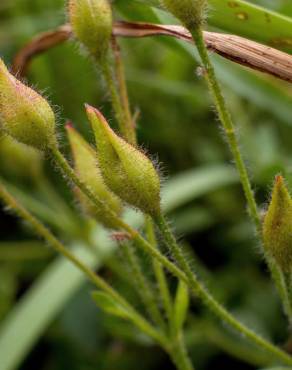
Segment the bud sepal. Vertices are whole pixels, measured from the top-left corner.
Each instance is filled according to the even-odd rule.
[[[264,218],[263,227],[263,234],[264,246],[266,253],[274,259],[283,272],[287,272],[291,271],[292,265],[292,201],[289,193],[282,176],[277,176],[275,182],[270,203]]]

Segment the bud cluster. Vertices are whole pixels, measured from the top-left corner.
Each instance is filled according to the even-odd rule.
[[[73,128],[68,125],[67,129],[75,163],[75,171],[83,182],[91,191],[100,202],[100,209],[96,210],[78,190],[78,196],[85,209],[108,227],[114,228],[117,217],[112,217],[109,213],[119,216],[122,208],[120,199],[128,204],[133,206],[154,217],[160,215],[160,179],[152,162],[144,153],[128,143],[114,132],[100,112],[92,107],[86,105],[86,110],[95,135],[97,147],[96,153]],[[23,84],[9,73],[4,63],[0,60],[0,102],[1,132],[21,143],[35,148],[53,153],[57,151],[57,139],[55,133],[55,117],[53,111],[47,101],[33,90]],[[108,208],[112,211],[107,213]]]

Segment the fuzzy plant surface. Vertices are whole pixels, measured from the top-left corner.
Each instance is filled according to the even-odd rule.
[[[185,370],[243,369],[276,370],[292,369],[292,224],[291,175],[292,59],[291,52],[292,8],[289,1],[145,0],[52,0],[48,3],[41,0],[1,0],[0,13],[0,370],[94,370],[170,369]]]

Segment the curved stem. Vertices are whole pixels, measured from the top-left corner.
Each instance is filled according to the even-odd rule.
[[[225,132],[240,178],[245,195],[248,204],[250,215],[256,228],[260,240],[262,241],[261,222],[256,202],[249,178],[247,170],[243,159],[240,150],[233,123],[218,81],[205,44],[202,31],[199,27],[195,29],[190,30],[205,69],[205,75],[209,89],[215,103],[216,109]],[[290,322],[292,318],[292,308],[289,296],[287,285],[282,273],[274,263],[270,260],[268,256],[265,256],[266,260],[280,297],[286,314]]]
[[[122,250],[124,253],[125,258],[128,262],[129,265],[132,272],[132,276],[134,280],[134,284],[136,285],[136,289],[150,316],[157,325],[161,328],[165,329],[165,323],[157,305],[153,292],[149,283],[143,274],[140,263],[133,247],[133,246],[128,243],[124,243],[122,246]]]
[[[284,352],[279,348],[270,343],[242,324],[223,307],[207,290],[201,283],[195,273],[191,269],[175,239],[166,221],[163,216],[156,218],[157,224],[161,232],[170,251],[185,274],[184,280],[192,290],[213,313],[222,319],[237,331],[247,338],[261,347],[268,352],[276,356],[287,364],[292,364],[292,357],[288,354]]]
[[[135,145],[137,144],[135,121],[132,116],[129,100],[128,92],[125,75],[125,70],[120,48],[120,47],[116,38],[113,38],[112,43],[115,62],[115,72],[117,80],[118,85],[118,89],[121,101],[122,108],[124,113],[124,116],[129,133],[130,144]]]
[[[111,296],[114,300],[118,302],[130,312],[132,321],[144,332],[158,342],[166,349],[168,349],[168,344],[166,338],[150,324],[116,291],[104,280],[95,273],[81,261],[74,256],[46,227],[11,196],[0,182],[0,199],[22,219],[31,225],[37,235],[44,239],[58,252],[73,263],[76,267],[84,273],[87,277],[97,288],[102,290]]]
[[[176,365],[178,370],[194,370],[194,368],[186,350],[186,346],[185,345],[182,333],[180,333],[177,338],[173,341],[172,349],[170,351],[170,356],[173,360],[173,361]]]
[[[132,122],[127,119],[123,108],[121,103],[121,99],[116,86],[116,83],[108,57],[101,65],[103,75],[108,88],[110,93],[111,101],[119,127],[121,133],[124,138],[130,143],[135,144],[136,140],[135,130],[133,128]]]
[[[290,296],[288,288],[287,280],[286,276],[273,260],[269,257],[266,257],[266,260],[273,279],[277,289],[283,305],[284,312],[286,315],[291,325],[292,319],[292,308]]]
[[[179,279],[183,280],[189,287],[193,293],[200,297],[205,304],[214,314],[227,323],[237,331],[245,336],[251,341],[269,352],[288,365],[292,365],[292,357],[261,337],[241,323],[224,308],[207,290],[199,281],[195,274],[193,274],[184,258],[181,251],[162,216],[156,220],[160,228],[168,242],[168,245],[172,251],[179,259],[186,270],[183,271],[170,261],[149,243],[135,230],[129,225],[122,220],[117,218],[120,228],[127,232],[134,242],[143,250],[158,261],[175,276]],[[100,202],[77,176],[57,148],[52,148],[51,151],[64,174],[79,187],[82,192],[92,201],[95,206],[99,207]],[[110,210],[109,211],[116,217]]]
[[[205,69],[205,75],[209,89],[215,103],[216,108],[225,133],[238,171],[249,209],[250,214],[259,234],[261,231],[261,222],[254,195],[251,185],[246,167],[240,151],[239,146],[231,116],[227,108],[226,103],[216,76],[214,68],[209,57],[208,51],[205,44],[201,28],[198,28],[190,30]]]
[[[161,263],[156,260],[158,259],[152,258],[153,269],[157,281],[165,312],[170,323],[172,319],[173,310],[172,305],[173,304],[166,277]],[[157,243],[154,230],[154,225],[152,220],[150,216],[146,216],[145,219],[146,232],[147,238],[149,242],[154,248],[158,249]]]

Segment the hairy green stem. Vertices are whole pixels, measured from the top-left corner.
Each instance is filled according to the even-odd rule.
[[[121,101],[122,109],[124,113],[124,118],[126,122],[126,126],[129,131],[129,143],[136,146],[137,142],[136,133],[134,120],[131,113],[129,98],[125,75],[125,70],[120,48],[118,43],[115,37],[112,42],[115,62],[114,64],[115,68],[115,72],[118,86],[118,89]]]
[[[258,232],[261,233],[261,222],[254,195],[251,185],[246,167],[240,151],[239,146],[231,116],[227,108],[226,103],[216,76],[214,68],[209,57],[208,51],[205,44],[201,28],[198,28],[190,30],[200,56],[205,70],[205,75],[211,95],[212,95],[216,108],[226,136],[237,168],[248,205],[250,214]]]
[[[165,273],[161,263],[156,260],[158,259],[152,258],[153,269],[156,279],[160,293],[165,312],[170,323],[172,319],[173,309],[172,304],[173,306],[172,298],[169,289]],[[154,230],[154,225],[152,220],[150,216],[146,216],[145,219],[146,233],[147,239],[154,248],[158,249],[157,241]]]
[[[122,243],[122,250],[126,260],[129,264],[136,289],[144,305],[147,310],[149,315],[156,324],[161,328],[165,330],[165,322],[156,303],[156,299],[150,286],[142,271],[140,262],[133,247],[130,243]]]
[[[174,237],[166,221],[163,216],[156,218],[156,222],[160,230],[171,253],[184,273],[180,278],[186,282],[190,288],[202,301],[215,315],[219,317],[227,323],[233,328],[254,343],[258,345],[263,349],[277,357],[283,362],[292,365],[292,357],[288,354],[284,352],[279,348],[268,342],[250,329],[246,327],[234,317],[215,299],[201,283],[196,275],[191,269],[188,263]]]
[[[215,103],[216,108],[226,136],[238,171],[249,209],[249,212],[257,231],[259,239],[262,241],[261,221],[255,198],[244,161],[241,154],[232,119],[228,109],[218,81],[205,44],[202,31],[200,27],[190,30],[205,69],[205,75],[209,89]],[[291,321],[292,308],[289,299],[289,294],[286,282],[278,268],[267,257],[266,260],[280,297],[286,314],[288,317],[289,321]]]
[[[176,339],[173,342],[172,348],[170,352],[170,357],[172,358],[178,369],[179,370],[194,370],[194,367],[188,355],[184,341],[184,339],[182,333],[180,333]]]
[[[197,295],[214,314],[227,323],[238,332],[246,336],[249,340],[275,356],[285,364],[292,365],[292,357],[280,349],[264,339],[248,328],[241,323],[234,317],[215,299],[199,281],[195,274],[193,274],[184,258],[181,251],[163,218],[156,220],[158,224],[165,233],[168,239],[168,244],[183,262],[183,265],[188,269],[184,272],[178,267],[164,256],[155,248],[149,243],[135,230],[129,225],[122,220],[117,219],[121,229],[127,232],[134,242],[143,250],[159,262],[175,276],[179,279],[183,280],[189,287],[193,293]],[[77,177],[72,169],[58,149],[52,147],[51,152],[63,173],[89,198],[96,207],[99,207],[100,203],[82,181]]]
[[[80,270],[84,273],[87,277],[97,288],[102,290],[111,296],[114,300],[118,302],[129,311],[133,321],[140,329],[159,343],[166,349],[168,350],[168,344],[166,338],[150,324],[116,291],[104,280],[96,274],[81,261],[74,256],[43,224],[28,211],[6,190],[4,186],[0,183],[0,198],[3,202],[6,205],[18,215],[22,219],[28,223],[34,230],[37,235],[45,240],[59,253],[69,260]]]
[[[135,132],[133,128],[132,122],[128,120],[126,116],[122,105],[121,100],[119,93],[117,89],[116,83],[111,66],[112,65],[107,58],[101,65],[102,71],[105,81],[110,93],[111,101],[121,134],[124,138],[124,139],[130,143],[136,143],[136,137]]]
[[[275,261],[271,258],[266,256],[266,260],[273,279],[275,283],[277,290],[282,302],[283,306],[284,313],[285,313],[291,325],[292,321],[292,308],[290,296],[288,288],[289,287],[289,283],[287,277],[277,265]],[[290,279],[290,275],[289,273],[289,277]]]

